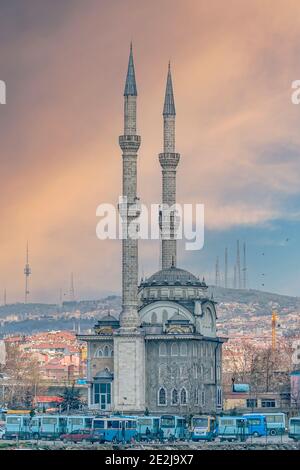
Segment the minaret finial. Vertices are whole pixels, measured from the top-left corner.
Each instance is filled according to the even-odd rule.
[[[124,96],[137,96],[137,92],[135,76],[134,63],[133,59],[132,42],[130,42],[130,50],[128,66],[127,74],[124,92]]]
[[[169,60],[168,67],[168,71],[166,88],[164,105],[163,114],[165,116],[169,115],[171,116],[175,116],[176,115],[173,91],[172,80],[170,62]]]

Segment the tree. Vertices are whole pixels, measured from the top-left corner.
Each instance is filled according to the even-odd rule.
[[[63,400],[61,404],[62,411],[66,411],[79,409],[81,405],[80,394],[80,390],[75,388],[75,384],[73,383],[71,387],[66,386],[62,395],[60,395]]]

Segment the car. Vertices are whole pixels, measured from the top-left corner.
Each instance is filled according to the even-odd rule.
[[[93,443],[96,442],[100,442],[102,441],[101,436],[94,434],[93,430],[82,430],[78,429],[68,433],[62,434],[60,437],[61,440],[65,442],[69,442],[68,441],[76,443],[79,442],[84,442],[84,441]]]
[[[5,439],[5,429],[1,427],[0,428],[0,439]]]

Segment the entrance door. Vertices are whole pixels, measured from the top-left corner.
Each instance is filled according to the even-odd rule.
[[[106,410],[110,408],[111,404],[111,383],[95,383],[94,386],[94,402],[95,404],[99,404],[99,408],[102,410]]]

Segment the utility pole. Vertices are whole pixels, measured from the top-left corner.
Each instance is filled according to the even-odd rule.
[[[226,246],[225,251],[225,288],[229,287],[228,286],[228,249]]]
[[[29,254],[28,243],[27,241],[26,252],[26,262],[24,270],[25,280],[25,304],[27,303],[29,292],[29,278],[31,274],[31,269],[29,263]]]

